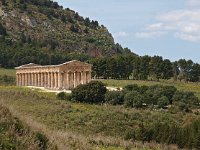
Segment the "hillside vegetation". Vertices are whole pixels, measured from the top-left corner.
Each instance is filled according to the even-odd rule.
[[[102,105],[93,105],[81,103],[73,103],[75,102],[56,100],[54,93],[47,94],[36,90],[34,91],[30,89],[13,87],[0,87],[0,92],[1,96],[0,101],[3,105],[14,110],[22,120],[28,120],[29,126],[33,128],[39,128],[48,137],[53,137],[58,147],[67,146],[76,149],[93,149],[97,148],[110,149],[141,149],[145,147],[151,149],[179,149],[175,146],[171,145],[159,145],[155,143],[177,144],[181,148],[185,147],[190,148],[198,148],[199,138],[199,115],[194,113],[188,113],[177,111],[154,111],[146,109],[140,109],[126,108],[122,106]]]
[[[48,150],[46,149],[56,150],[56,145],[55,148],[43,134],[39,132],[31,131],[29,127],[25,124],[21,122],[18,118],[14,117],[8,109],[1,105],[0,106],[0,149],[3,150],[20,150],[25,149],[36,150]]]
[[[58,100],[56,95],[53,93],[45,93],[39,90],[24,88],[20,87],[0,86],[0,92],[1,96],[0,101],[4,106],[13,110],[22,121],[28,123],[30,128],[37,129],[46,136],[49,140],[56,139],[56,145],[61,149],[66,146],[72,149],[94,149],[98,148],[105,149],[162,149],[176,149],[185,147],[188,148],[197,148],[199,141],[199,115],[198,106],[190,107],[190,111],[179,110],[179,106],[175,104],[169,109],[153,109],[149,107],[139,109],[137,108],[126,107],[122,105],[100,104],[87,104],[80,102],[69,101],[71,96],[67,95],[66,100]],[[140,86],[150,86],[159,85],[170,86],[174,85],[180,91],[192,92],[200,98],[200,91],[198,83],[184,83],[168,81],[162,81],[158,82],[152,81],[117,80],[100,80],[109,86],[120,87],[124,87],[130,84],[137,84]],[[8,76],[11,71],[14,75],[14,70],[9,70],[1,69],[0,73]],[[178,147],[174,145],[172,145],[177,143]],[[157,144],[156,142],[164,144]]]
[[[48,94],[24,88],[8,87],[0,87],[1,95],[0,101],[7,107],[15,110],[22,120],[29,118],[29,126],[31,127],[36,125],[40,127],[42,125],[41,129],[47,137],[53,137],[57,140],[55,142],[61,150],[63,146],[72,149],[109,149],[113,150],[118,149],[120,150],[125,149],[137,149],[135,150],[152,149],[160,150],[167,149],[179,149],[173,145],[157,144],[153,141],[149,143],[144,141],[142,142],[135,140],[133,136],[135,131],[139,136],[142,129],[140,126],[143,122],[146,129],[147,125],[152,125],[158,121],[174,123],[177,122],[181,126],[190,123],[187,119],[194,120],[196,116],[193,114],[183,115],[185,114],[174,114],[158,112],[151,112],[147,110],[141,110],[127,109],[120,106],[100,105],[92,105],[80,103],[74,103],[58,100],[55,97],[52,93]]]
[[[57,64],[74,58],[82,60],[86,60],[90,57],[97,57],[110,56],[129,52],[129,50],[124,50],[119,44],[115,44],[112,36],[103,25],[99,25],[98,21],[93,21],[88,18],[84,18],[74,11],[69,9],[64,9],[55,2],[48,0],[22,0],[18,1],[8,0],[1,0],[0,4],[0,63],[5,67],[10,67],[17,66],[31,62],[42,64]]]

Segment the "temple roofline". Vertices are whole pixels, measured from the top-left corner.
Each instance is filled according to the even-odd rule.
[[[72,60],[72,61],[67,62],[57,65],[44,65],[44,66],[32,63],[27,64],[17,67],[14,68],[17,69],[21,69],[36,68],[51,68],[58,67],[69,64],[75,62],[81,63],[85,65],[92,66],[92,65],[87,63],[76,60]]]

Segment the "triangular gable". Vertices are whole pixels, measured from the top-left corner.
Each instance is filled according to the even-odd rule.
[[[91,66],[91,64],[90,64],[76,60],[72,60],[72,61],[67,62],[60,65],[60,66],[65,65],[78,65]]]
[[[23,65],[22,66],[16,67],[16,69],[29,67],[42,66],[37,64],[31,63]]]

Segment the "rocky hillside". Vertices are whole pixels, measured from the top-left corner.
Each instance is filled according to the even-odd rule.
[[[0,0],[0,26],[1,46],[3,45],[5,46],[0,48],[4,50],[0,55],[9,47],[8,49],[13,49],[9,46],[14,45],[16,47],[14,54],[16,51],[23,51],[20,49],[36,49],[40,53],[48,54],[62,53],[62,56],[70,55],[84,54],[85,57],[100,57],[109,56],[126,53],[128,49],[124,50],[119,44],[115,44],[113,37],[103,25],[99,25],[98,21],[92,21],[88,18],[83,18],[76,12],[67,8],[68,9],[63,9],[63,7],[57,4],[59,3],[48,0]],[[12,62],[7,62],[13,64],[9,66],[17,65]],[[49,61],[44,63],[53,63],[50,59]],[[33,62],[37,58],[32,58]],[[6,57],[10,59],[10,55]],[[20,62],[20,57],[17,57],[19,60]],[[34,57],[34,54],[30,55]],[[6,56],[0,56],[1,58]],[[0,64],[4,64],[1,61]],[[28,52],[29,54],[33,52]]]

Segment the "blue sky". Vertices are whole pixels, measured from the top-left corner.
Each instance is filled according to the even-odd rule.
[[[200,63],[200,0],[100,0],[55,0],[61,5],[67,8],[77,11],[81,16],[85,17],[89,17],[90,19],[99,21],[99,23],[107,27],[114,37],[116,42],[120,43],[124,47],[128,47],[134,52],[140,55],[159,55],[169,59],[173,61],[182,58],[191,59],[195,62]]]

